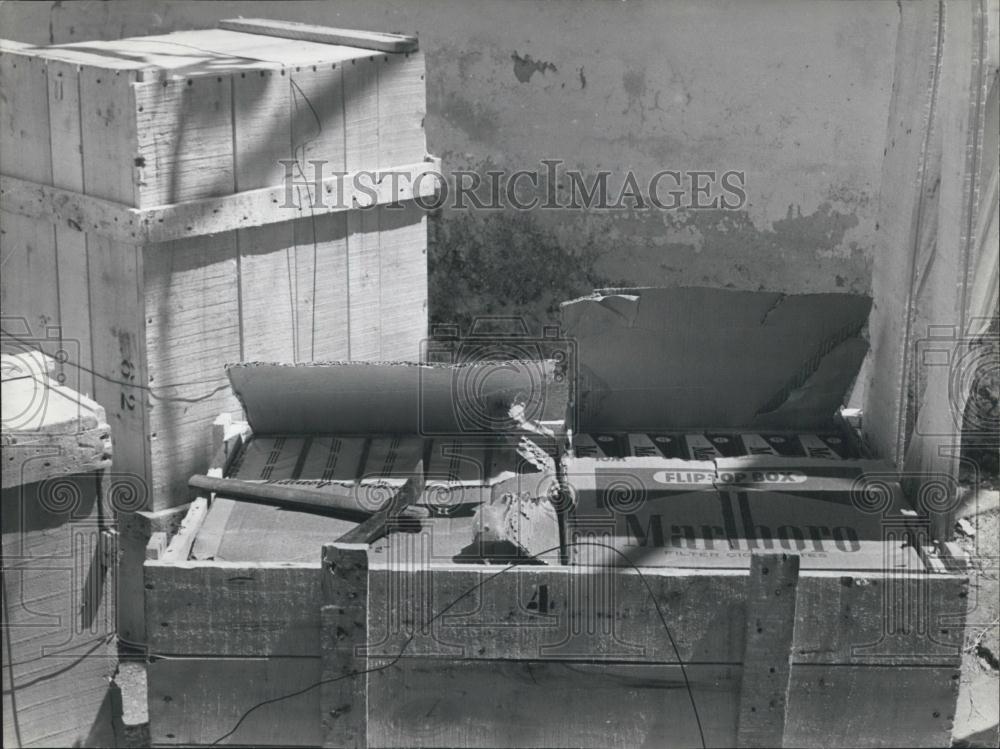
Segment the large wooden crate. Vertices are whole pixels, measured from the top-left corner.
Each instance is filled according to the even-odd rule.
[[[434,179],[414,180],[435,165],[424,153],[424,58],[412,39],[385,53],[371,34],[330,38],[327,29],[316,32],[329,43],[213,28],[125,40],[33,47],[5,42],[0,51],[0,79],[5,99],[0,135],[3,242],[3,316],[27,322],[26,340],[54,335],[75,352],[63,365],[74,385],[104,405],[117,441],[116,466],[144,480],[148,507],[159,511],[184,498],[185,479],[208,465],[210,424],[219,412],[237,409],[222,372],[227,362],[261,359],[280,361],[417,358],[426,327],[426,221],[412,197],[434,191]]]
[[[198,499],[181,531],[166,544],[154,538],[144,565],[151,734],[155,745],[266,744],[279,746],[938,746],[948,743],[958,681],[968,587],[959,558],[927,547],[926,519],[901,513],[889,534],[873,539],[883,556],[838,549],[834,544],[818,566],[794,549],[758,547],[756,551],[650,567],[642,558],[608,560],[573,553],[584,546],[607,552],[615,547],[607,526],[571,524],[555,549],[539,549],[541,565],[500,557],[471,563],[459,551],[476,541],[469,518],[446,514],[424,520],[418,532],[409,523],[369,546],[327,540],[354,525],[346,521],[240,504],[217,496]],[[253,480],[316,480],[315,470],[338,470],[329,457],[345,455],[359,416],[388,429],[416,418],[418,393],[435,412],[452,401],[419,383],[421,367],[395,367],[387,380],[372,367],[367,389],[350,369],[317,371],[339,387],[303,387],[309,380],[307,369],[268,368],[239,387],[251,420],[282,433],[283,420],[326,432],[279,436],[232,428],[218,468],[230,476]],[[586,503],[579,461],[602,461],[621,469],[631,455],[567,455],[558,463],[575,508]],[[789,457],[785,469],[820,460],[818,443],[849,439],[847,432],[785,433],[788,442],[814,446],[814,458]],[[481,447],[466,438],[449,440],[458,463],[486,466]],[[776,456],[753,455],[754,435],[730,433],[734,446],[729,459],[774,461]],[[723,445],[721,431],[688,430],[684,443]],[[825,466],[853,467],[852,454],[826,453]],[[881,504],[881,490],[893,482],[882,472],[869,475]],[[661,461],[666,471],[678,458],[641,454],[640,461]],[[864,513],[850,505],[840,508],[841,518]]]
[[[455,553],[474,537],[452,520],[426,521],[419,533],[401,529],[368,548],[315,541],[345,530],[326,518],[262,509],[268,523],[225,526],[223,559],[203,556],[205,548],[219,550],[219,526],[207,519],[218,507],[199,504],[191,511],[188,529],[165,548],[152,548],[145,566],[150,724],[154,745],[256,744],[283,746],[700,746],[699,722],[707,746],[947,745],[957,695],[967,584],[958,559],[939,559],[925,546],[919,568],[856,569],[849,554],[831,553],[827,569],[799,569],[797,555],[741,554],[710,566],[641,567],[550,563],[539,566],[461,563]],[[894,539],[885,539],[887,558],[893,557]]]

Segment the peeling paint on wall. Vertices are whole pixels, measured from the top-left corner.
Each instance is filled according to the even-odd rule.
[[[520,83],[527,83],[536,72],[543,74],[549,69],[553,72],[557,72],[557,68],[555,64],[547,61],[535,61],[530,54],[522,57],[515,50],[511,57],[514,63],[513,70],[515,76]]]

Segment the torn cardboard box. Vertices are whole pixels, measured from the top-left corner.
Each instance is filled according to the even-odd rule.
[[[829,294],[790,295],[697,288],[611,290],[562,305],[566,334],[575,338],[578,357],[574,412],[579,430],[563,463],[563,480],[570,490],[572,507],[566,520],[570,562],[577,564],[745,568],[754,550],[782,550],[799,554],[803,569],[923,569],[921,559],[907,542],[914,519],[888,466],[860,459],[859,448],[837,426],[834,418],[868,348],[862,332],[871,303],[867,297]]]
[[[233,388],[244,408],[253,434],[230,464],[227,477],[250,481],[293,484],[319,489],[333,483],[354,488],[359,506],[375,513],[393,502],[407,483],[420,485],[414,501],[434,516],[420,525],[433,557],[454,557],[471,545],[477,533],[476,507],[493,497],[498,487],[513,480],[522,492],[540,492],[546,498],[554,481],[557,441],[563,435],[568,391],[564,375],[552,361],[490,362],[479,365],[424,365],[405,363],[240,364],[227,368]],[[237,561],[311,561],[317,549],[357,526],[354,521],[220,499],[214,502],[192,551],[195,558]],[[487,418],[490,431],[476,429]]]

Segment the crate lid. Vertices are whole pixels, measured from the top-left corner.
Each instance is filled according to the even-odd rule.
[[[89,41],[37,47],[19,46],[17,51],[44,58],[117,71],[138,71],[140,81],[168,77],[189,77],[230,74],[235,72],[290,67],[335,65],[372,56],[415,51],[417,38],[289,23],[239,19],[226,28],[178,31],[169,34],[133,37],[110,41]],[[302,26],[315,31],[306,38],[288,38],[290,26]],[[381,37],[405,40],[395,44],[379,43]],[[325,37],[329,42],[315,41]]]
[[[563,303],[561,310],[565,337],[575,341],[577,354],[576,391],[576,428],[585,432],[696,429],[708,426],[726,429],[796,429],[816,432],[831,426],[834,415],[855,378],[869,346],[862,336],[872,299],[856,294],[792,294],[693,287],[600,290],[587,297]]]
[[[301,364],[245,363],[226,367],[232,387],[243,405],[254,434],[417,434],[428,437],[485,434],[539,430],[545,433],[557,433],[563,430],[568,398],[568,384],[558,362],[547,360],[521,361],[484,361],[466,364],[420,364],[409,362],[338,362]]]

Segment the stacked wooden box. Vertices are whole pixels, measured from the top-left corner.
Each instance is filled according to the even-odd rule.
[[[114,533],[111,500],[113,485],[109,429],[100,406],[57,382],[54,361],[34,352],[3,356],[2,522],[3,654],[3,746],[108,746],[114,743],[109,682],[115,671]]]
[[[5,42],[0,49],[0,79],[5,99],[0,141],[3,235],[3,317],[26,319],[31,338],[53,328],[79,355],[64,364],[74,382],[104,406],[119,446],[115,467],[145,480],[150,508],[160,510],[186,501],[186,478],[208,465],[210,425],[218,412],[236,409],[222,367],[229,362],[417,358],[426,326],[426,222],[412,198],[435,190],[434,179],[413,180],[435,165],[424,153],[424,60],[411,37],[380,42],[380,35],[332,36],[321,29],[312,36],[337,44],[218,29],[112,41],[35,47]],[[363,191],[345,173],[368,172]],[[286,173],[296,182],[286,190]],[[406,51],[384,52],[369,45]]]

